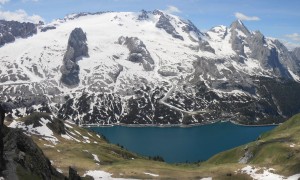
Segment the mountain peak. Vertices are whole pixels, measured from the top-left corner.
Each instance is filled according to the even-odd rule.
[[[248,29],[241,20],[237,19],[239,20],[234,21],[230,26],[231,29],[234,30],[239,30],[243,32],[243,33],[247,35],[248,34],[250,34],[250,31]]]
[[[244,23],[240,20],[238,19],[234,21],[233,21],[230,27],[235,26],[235,27],[240,26],[241,26],[245,27]]]

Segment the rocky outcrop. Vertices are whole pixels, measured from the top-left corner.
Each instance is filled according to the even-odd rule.
[[[241,55],[245,57],[244,44],[245,39],[250,36],[250,32],[249,31],[240,20],[236,20],[238,21],[235,21],[231,24],[230,29],[231,33],[231,37],[230,42],[231,40],[232,49],[239,55]]]
[[[45,32],[49,30],[53,30],[57,28],[54,26],[45,26],[47,27],[43,27],[41,30],[41,32]]]
[[[139,21],[144,20],[145,20],[149,19],[148,12],[144,10],[142,10],[140,15],[138,16],[138,20],[141,20]]]
[[[144,43],[139,38],[135,37],[125,37],[121,36],[118,40],[118,43],[121,45],[126,45],[130,53],[128,57],[128,60],[132,62],[141,63],[142,63],[143,67],[146,71],[150,71],[154,69],[154,61],[151,56]]]
[[[210,45],[207,41],[201,40],[199,42],[199,49],[203,51],[207,51],[213,53],[215,53],[215,51]]]
[[[68,42],[67,50],[64,56],[63,61],[63,66],[61,67],[61,71],[62,75],[61,80],[62,83],[68,86],[76,86],[79,82],[79,74],[80,68],[77,62],[80,58],[84,56],[88,56],[88,49],[87,42],[86,44],[87,39],[86,35],[81,28],[75,28],[71,33]]]
[[[249,49],[250,48],[251,50],[251,54],[248,56],[251,58],[259,60],[262,67],[272,69],[270,68],[274,69],[277,76],[285,75],[287,73],[282,71],[284,71],[279,61],[277,51],[274,49],[269,49],[266,45],[266,41],[264,35],[258,31],[255,31],[252,36],[248,38]]]
[[[46,157],[42,151],[35,143],[30,136],[24,134],[22,129],[18,129],[10,128],[6,127],[3,123],[5,113],[9,108],[6,103],[2,103],[0,107],[0,117],[1,123],[0,140],[0,177],[4,177],[4,179],[13,180],[24,179],[25,176],[27,180],[28,179],[38,179],[49,180],[53,179],[62,180],[71,179],[69,180],[77,179],[77,180],[82,178],[76,173],[78,172],[73,168],[69,168],[69,178],[58,172],[51,164],[50,160]],[[41,126],[41,119],[43,118],[49,120],[49,124],[48,122],[47,125],[52,131],[58,134],[65,134],[65,130],[66,128],[63,121],[52,116],[46,113],[34,113],[24,118],[24,124],[28,128],[29,126],[35,128]],[[85,179],[92,179],[94,178],[87,177]]]
[[[184,21],[182,22],[186,25],[182,26],[182,30],[188,34],[192,40],[198,42],[199,46],[199,50],[206,51],[213,53],[215,53],[215,50],[211,47],[209,43],[201,38],[201,37],[205,35],[201,32],[200,31],[192,22],[188,20],[189,21]]]
[[[295,57],[292,52],[291,52],[287,49],[285,45],[278,40],[274,40],[273,42],[276,47],[274,47],[278,54],[278,58],[284,69],[290,70],[299,76],[300,76],[300,60],[297,59],[297,56]],[[290,72],[288,72],[289,76],[284,76],[287,77],[291,77]]]
[[[202,34],[204,33],[200,32],[200,31],[192,22],[188,20],[189,21],[184,22],[185,24],[182,28],[183,31],[187,33],[194,32],[199,38],[204,35]]]
[[[72,180],[81,180],[81,178],[78,174],[76,170],[77,169],[75,169],[71,167],[69,167],[69,179]]]
[[[248,36],[247,42],[251,51],[249,57],[255,59],[259,60],[261,66],[266,69],[270,69],[273,70],[275,75],[279,77],[290,78],[292,78],[288,70],[289,66],[292,70],[297,69],[297,65],[294,66],[294,64],[290,62],[293,61],[290,55],[285,53],[281,53],[285,51],[288,53],[287,49],[283,50],[283,45],[278,41],[276,40],[272,43],[276,46],[269,48],[267,45],[266,40],[264,36],[261,32],[257,31],[256,30],[249,38]]]
[[[25,176],[33,178],[37,178],[46,180],[55,178],[56,179],[66,179],[63,175],[56,171],[51,165],[50,161],[45,157],[43,153],[33,141],[30,137],[26,136],[20,129],[11,129],[7,127],[3,124],[4,120],[5,114],[8,108],[6,104],[2,103],[0,105],[0,118],[1,122],[0,127],[1,128],[0,135],[0,176],[2,176],[6,179],[21,179]]]
[[[37,29],[35,24],[27,22],[25,23],[24,21],[23,23],[15,21],[10,21],[0,20],[0,46],[2,46],[7,43],[9,43],[15,41],[16,38],[26,38],[33,35],[37,33]]]
[[[242,63],[248,58],[255,59],[259,61],[261,66],[265,69],[271,70],[276,76],[284,78],[292,79],[292,74],[288,71],[290,70],[297,74],[300,74],[300,67],[295,60],[295,56],[291,53],[288,50],[282,43],[277,40],[267,40],[263,34],[260,31],[250,32],[239,19],[231,24],[230,29],[231,34],[230,41],[232,48],[236,53],[235,59]]]
[[[7,163],[7,169],[3,172],[4,176],[8,179],[17,179],[15,178],[21,179],[21,177],[26,176],[33,178],[37,178],[46,180],[55,178],[56,179],[66,179],[63,175],[57,172],[55,168],[51,166],[51,163],[49,159],[45,157],[45,156],[39,147],[34,143],[32,139],[24,134],[21,130],[17,129],[10,129],[5,127],[5,140],[4,138],[5,146],[5,159]]]
[[[294,49],[293,52],[294,55],[298,60],[300,63],[300,47],[298,47]]]
[[[180,35],[179,34],[173,26],[170,21],[166,16],[167,15],[162,14],[161,15],[158,22],[156,23],[156,27],[159,28],[164,29],[168,34],[172,35],[173,38],[178,38],[176,39],[184,40],[182,36]]]
[[[2,172],[5,168],[4,153],[4,144],[3,140],[4,136],[4,123],[5,115],[5,111],[4,106],[3,108],[1,103],[0,106],[0,177],[2,176]]]

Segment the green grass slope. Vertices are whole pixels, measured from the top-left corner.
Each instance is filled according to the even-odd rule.
[[[255,141],[239,147],[220,153],[214,156],[204,163],[205,164],[210,165],[214,164],[235,163],[239,162],[244,156],[248,156],[247,164],[264,167],[271,167],[277,170],[276,173],[286,175],[290,175],[295,174],[300,172],[300,114],[294,116],[288,120],[271,131],[263,134]]]

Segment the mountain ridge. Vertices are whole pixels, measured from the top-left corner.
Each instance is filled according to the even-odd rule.
[[[219,26],[203,33],[190,21],[184,20],[176,16],[156,10],[151,12],[143,11],[139,13],[123,12],[109,12],[72,14],[65,18],[39,27],[39,32],[35,36],[8,44],[0,48],[0,53],[7,55],[0,58],[3,65],[0,75],[0,89],[4,92],[0,99],[5,102],[9,101],[13,110],[9,113],[12,117],[21,116],[34,111],[55,112],[61,119],[72,119],[83,124],[97,123],[104,124],[116,123],[137,124],[190,124],[211,122],[224,118],[229,118],[244,124],[278,123],[300,111],[298,98],[288,98],[290,103],[297,106],[289,111],[283,111],[284,100],[281,96],[291,97],[292,91],[289,87],[291,83],[296,89],[300,87],[300,66],[297,52],[290,53],[280,41],[267,38],[259,32],[251,32],[238,19],[229,27]],[[89,56],[80,56],[74,71],[79,74],[71,77],[72,86],[65,85],[61,79],[62,75],[60,71],[64,63],[64,56],[68,50],[68,40],[72,39],[70,35],[77,28],[81,28],[86,37],[86,42]],[[161,99],[167,96],[166,103],[177,108],[173,109],[161,103]],[[273,89],[269,84],[274,84],[281,88]],[[20,53],[16,54],[12,49],[20,49]],[[171,92],[172,87],[176,84],[176,88]],[[43,32],[44,27],[49,30]],[[184,113],[185,111],[198,113]]]

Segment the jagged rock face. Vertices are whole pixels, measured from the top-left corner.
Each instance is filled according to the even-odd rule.
[[[258,31],[257,31],[250,37],[252,38],[248,38],[248,42],[251,53],[250,57],[259,60],[261,65],[265,68],[271,68],[277,76],[281,77],[290,78],[291,78],[291,73],[287,70],[290,69],[294,71],[294,72],[298,72],[299,67],[292,58],[290,53],[289,52],[286,47],[284,47],[282,43],[281,43],[277,40],[273,41],[273,47],[269,48],[268,49],[267,43],[264,36]]]
[[[56,179],[66,179],[63,175],[57,172],[55,168],[51,166],[50,159],[46,158],[41,149],[35,144],[31,138],[23,134],[22,130],[18,129],[10,129],[6,127],[5,130],[5,139],[4,137],[5,145],[5,159],[9,168],[4,171],[4,177],[8,179],[22,179],[21,175],[18,174],[17,169],[21,169],[29,174],[26,174],[31,177],[38,177],[45,180]]]
[[[199,38],[200,40],[202,35],[203,37],[203,33],[201,32],[200,31],[192,22],[188,20],[187,22],[182,22],[186,25],[182,27],[182,30],[187,33],[194,32]]]
[[[296,48],[293,50],[293,53],[295,56],[299,61],[300,63],[300,47]]]
[[[297,61],[293,55],[280,41],[276,40],[275,39],[274,44],[278,55],[277,56],[280,62],[281,65],[282,63],[283,68],[285,67],[289,67],[284,69],[290,70],[295,73],[298,74],[300,73],[300,65],[299,61]],[[289,74],[290,76],[290,72],[286,72]],[[288,76],[289,75],[285,76],[288,77]]]
[[[69,167],[69,179],[72,180],[81,180],[81,177],[80,177],[75,169],[71,167]]]
[[[254,35],[249,38],[249,48],[250,48],[252,53],[251,53],[250,57],[259,60],[262,67],[263,66],[265,68],[269,68],[273,69],[274,73],[279,76],[284,77],[290,77],[289,73],[288,72],[282,65],[280,62],[278,53],[275,48],[273,48],[269,49],[266,45],[266,41],[264,36],[259,32],[257,30]]]
[[[147,20],[149,18],[148,13],[147,11],[143,10],[142,10],[140,15],[138,16],[138,20]]]
[[[207,41],[200,40],[199,43],[199,49],[203,51],[212,52],[210,53],[215,53],[215,51],[210,45]]]
[[[238,55],[245,56],[244,47],[244,42],[246,38],[250,36],[250,32],[249,31],[244,25],[241,21],[237,20],[238,21],[233,22],[230,27],[231,35],[231,44],[233,49]]]
[[[20,37],[21,38],[26,38],[33,35],[37,33],[37,29],[35,24],[27,22],[28,23],[22,23],[15,21],[10,21],[0,20],[0,46],[1,46],[7,43],[13,42],[15,39],[16,38]]]
[[[164,29],[168,34],[172,35],[173,38],[178,38],[176,39],[184,40],[182,36],[178,34],[178,33],[171,23],[170,24],[170,20],[165,16],[167,15],[162,14],[161,15],[158,22],[156,23],[156,27],[159,28]]]
[[[82,57],[83,56],[88,56],[88,49],[87,42],[86,44],[87,39],[86,35],[81,28],[75,28],[71,33],[69,38],[67,50],[64,57],[63,61],[63,65],[61,68],[62,77],[61,78],[61,82],[69,86],[73,86],[78,84],[80,82],[79,77],[80,66],[77,64],[78,58]]]
[[[244,33],[245,36],[249,36],[250,34],[250,32],[247,28],[240,20],[237,20],[233,22],[230,26],[231,31],[235,33],[233,34],[237,35],[239,32],[237,31],[242,31],[240,32]]]
[[[125,37],[121,36],[118,40],[118,43],[121,45],[126,45],[130,53],[128,57],[128,60],[132,62],[141,63],[142,63],[144,68],[146,71],[150,71],[154,69],[154,61],[151,56],[149,52],[144,44],[141,40],[136,37]]]
[[[251,50],[251,54],[250,56],[251,58],[260,60],[261,65],[265,67],[268,66],[268,57],[270,54],[270,50],[265,46],[264,46],[266,43],[265,38],[261,33],[257,31],[257,32],[253,33],[255,34],[249,38],[249,47]]]
[[[232,48],[236,53],[237,60],[242,63],[248,58],[257,59],[260,63],[261,66],[265,69],[269,69],[274,72],[276,76],[288,78],[292,78],[291,73],[288,71],[291,70],[297,74],[298,74],[299,70],[299,64],[296,64],[291,54],[284,45],[277,40],[273,40],[268,42],[265,37],[262,33],[258,31],[251,33],[239,19],[231,24],[230,29],[231,34],[230,41]]]
[[[198,42],[199,46],[199,50],[203,51],[212,52],[210,53],[215,53],[215,50],[211,47],[209,43],[201,38],[201,37],[205,36],[204,35],[192,22],[188,20],[187,22],[183,21],[184,25],[185,24],[182,28],[182,30],[188,34],[189,34],[189,38],[193,40],[194,41]]]

